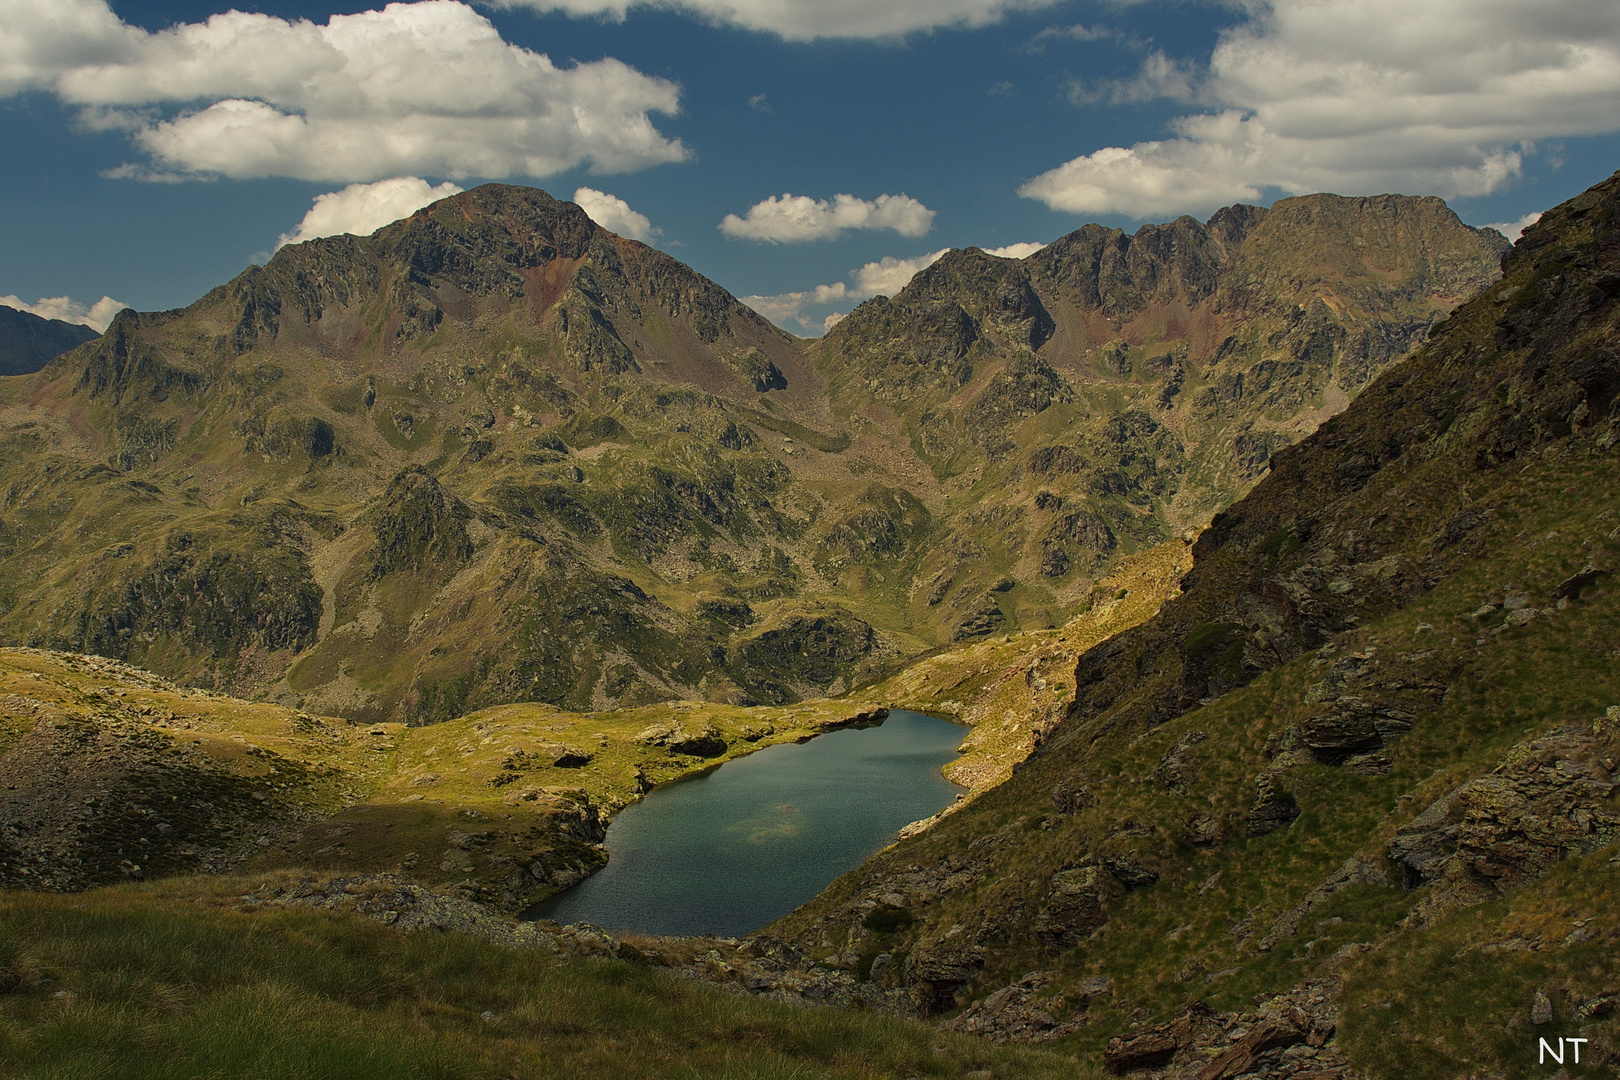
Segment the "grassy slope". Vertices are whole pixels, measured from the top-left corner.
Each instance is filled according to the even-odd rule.
[[[457,1080],[639,1077],[876,1080],[881,1077],[986,1075],[1034,1080],[1089,1075],[1060,1055],[997,1047],[880,1015],[755,1001],[620,961],[555,958],[545,953],[508,950],[452,934],[405,934],[341,913],[244,912],[235,898],[253,882],[217,878],[200,898],[195,884],[115,888],[70,897],[0,893],[0,1057],[9,1078],[150,1080],[212,1076],[270,1080]]]

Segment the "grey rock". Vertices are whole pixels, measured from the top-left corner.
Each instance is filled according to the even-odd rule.
[[[1544,1025],[1551,1022],[1553,1018],[1553,1007],[1550,998],[1538,989],[1534,995],[1531,1013],[1531,1024],[1536,1025]]]

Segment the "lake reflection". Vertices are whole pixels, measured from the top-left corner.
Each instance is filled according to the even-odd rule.
[[[893,839],[899,828],[948,806],[960,790],[939,774],[966,733],[963,727],[935,718],[896,709],[879,727],[838,730],[804,743],[772,746],[700,775],[663,786],[621,812],[607,832],[608,866],[579,886],[530,912],[563,923],[585,921],[612,931],[739,936],[758,929],[794,909]]]

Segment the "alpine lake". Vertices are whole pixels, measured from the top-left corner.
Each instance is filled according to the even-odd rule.
[[[899,829],[949,806],[963,789],[945,779],[940,771],[953,757],[967,729],[944,719],[895,709],[881,724],[837,730],[798,744],[779,744],[657,789],[620,812],[606,832],[607,866],[574,888],[531,909],[524,915],[567,923],[586,922],[611,932],[738,937],[762,928],[813,897],[835,879],[896,838]]]

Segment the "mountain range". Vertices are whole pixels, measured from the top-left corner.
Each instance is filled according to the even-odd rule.
[[[181,311],[120,314],[103,337],[0,389],[0,631],[19,643],[115,656],[189,683],[366,721],[435,722],[496,703],[528,700],[591,709],[677,699],[776,704],[849,689],[928,649],[1002,632],[1058,625],[1093,601],[1091,587],[1119,558],[1201,525],[1264,474],[1272,453],[1312,430],[1496,273],[1504,239],[1464,225],[1437,199],[1305,197],[1122,233],[1089,225],[1023,260],[952,251],[891,298],[868,300],[818,342],[794,339],[670,256],[597,227],[579,208],[532,189],[488,185],[433,204],[367,238],[336,237],[290,246]]]

